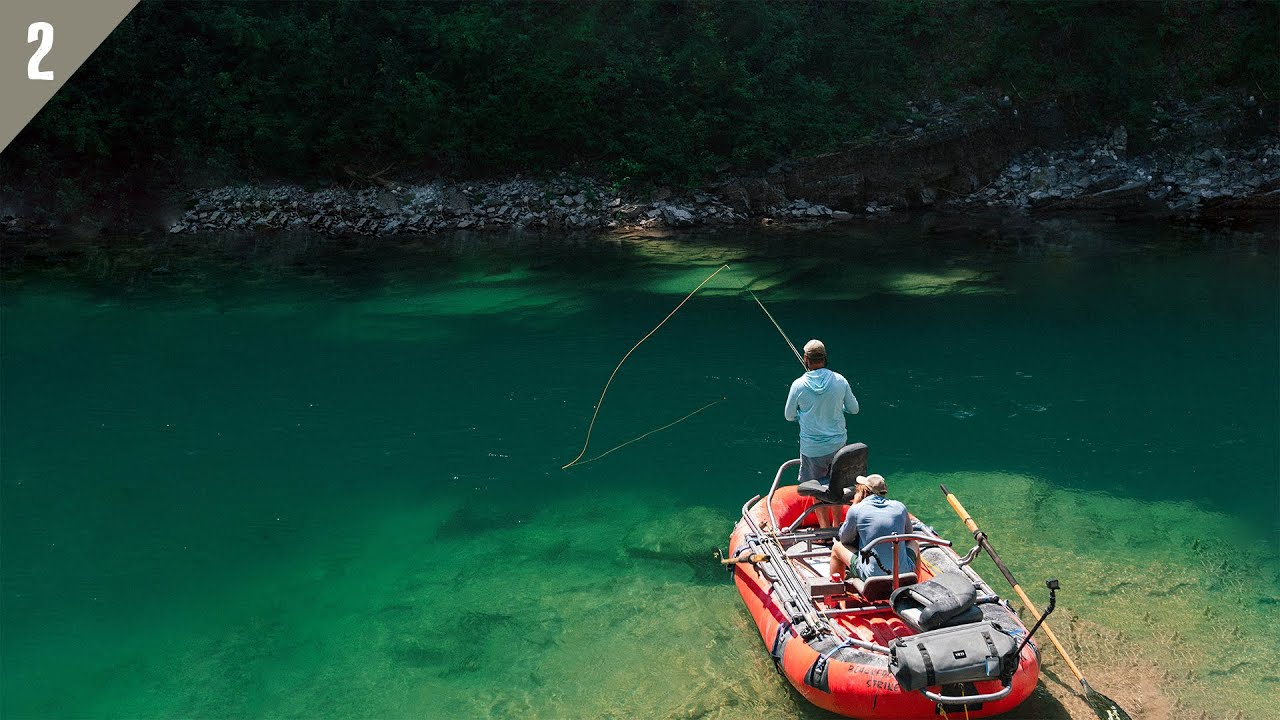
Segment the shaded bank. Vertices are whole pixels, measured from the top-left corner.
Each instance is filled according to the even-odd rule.
[[[1202,137],[1143,153],[1131,152],[1124,127],[1107,136],[1077,139],[1052,150],[1029,142],[1053,137],[1014,133],[1008,120],[996,119],[971,128],[943,127],[882,147],[781,163],[764,175],[734,178],[690,192],[666,188],[644,191],[603,180],[564,173],[552,178],[524,178],[403,184],[379,176],[362,189],[357,185],[313,191],[297,186],[234,186],[193,191],[185,200],[186,210],[176,206],[156,214],[151,231],[172,234],[305,232],[340,237],[434,234],[459,230],[499,230],[624,232],[705,226],[745,226],[780,223],[810,225],[861,219],[900,221],[922,213],[962,216],[997,212],[1029,218],[1074,215],[1267,229],[1280,222],[1280,136],[1239,131],[1220,144]],[[0,217],[0,239],[7,247],[0,259],[20,255],[59,231],[59,225],[10,215]],[[1000,133],[1012,133],[1008,144],[999,143]],[[80,228],[80,234],[95,234],[92,225]]]
[[[964,126],[992,111],[1078,133],[1126,126],[1138,150],[1176,129],[1178,111],[1168,98],[1249,100],[1273,117],[1280,93],[1275,31],[1280,3],[1172,1],[1158,4],[1047,0],[1035,3],[743,3],[693,2],[545,3],[171,2],[143,0],[0,157],[0,214],[121,228],[156,224],[191,188],[288,184],[325,187],[352,181],[348,172],[418,185],[440,177],[467,180],[568,171],[625,185],[695,187],[732,177],[763,178],[793,198],[830,205],[901,171],[901,152],[883,173],[868,162],[847,163],[847,155],[872,155],[904,136],[927,135],[948,114]],[[966,154],[979,179],[1004,163],[992,154],[1027,140],[1027,128],[973,146]],[[923,156],[924,184],[969,193],[966,173],[940,179]],[[896,207],[919,200],[911,191],[866,199]],[[1035,118],[1030,108],[1053,105],[1056,117]]]
[[[347,166],[348,183],[314,190],[295,185],[241,185],[196,189],[153,212],[143,227],[170,233],[309,231],[332,236],[376,236],[491,229],[636,231],[644,229],[849,221],[858,218],[898,219],[923,212],[965,213],[999,211],[1037,215],[1088,213],[1118,218],[1232,225],[1247,228],[1272,225],[1280,218],[1280,137],[1273,128],[1274,113],[1254,97],[1213,97],[1195,104],[1175,102],[1171,113],[1155,102],[1148,112],[1159,131],[1141,141],[1122,125],[1102,135],[1074,136],[1066,130],[1058,104],[1023,105],[1008,98],[913,104],[910,122],[881,128],[875,139],[835,153],[781,161],[758,174],[729,176],[698,188],[648,187],[566,172],[554,176],[408,182],[388,168],[367,175]],[[52,233],[69,223],[37,222],[32,217],[0,213],[0,237],[13,244]],[[87,222],[81,232],[96,233],[94,223]]]

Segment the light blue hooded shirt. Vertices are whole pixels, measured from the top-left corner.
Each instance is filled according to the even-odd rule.
[[[799,421],[800,453],[808,457],[819,457],[836,452],[846,444],[847,436],[844,413],[857,414],[860,406],[847,381],[842,375],[825,368],[808,371],[792,383],[784,410],[786,421]]]

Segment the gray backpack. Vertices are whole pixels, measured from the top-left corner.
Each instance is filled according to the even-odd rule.
[[[944,628],[898,639],[889,646],[890,654],[889,670],[893,673],[904,690],[911,691],[933,686],[998,679],[1008,680],[1016,669],[1018,641],[990,622],[981,622],[961,626]]]

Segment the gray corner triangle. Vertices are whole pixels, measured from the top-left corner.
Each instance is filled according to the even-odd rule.
[[[0,5],[0,151],[7,147],[14,138],[48,102],[110,33],[137,4],[140,0],[4,0]]]

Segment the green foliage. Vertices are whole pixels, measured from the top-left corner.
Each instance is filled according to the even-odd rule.
[[[698,183],[726,164],[755,168],[787,155],[828,151],[906,113],[908,99],[1002,92],[1026,101],[1057,97],[1077,123],[1121,123],[1160,96],[1192,97],[1222,88],[1243,88],[1276,103],[1280,56],[1276,51],[1277,1],[1206,3],[1190,0],[1120,4],[1108,0],[828,2],[719,2],[711,0],[444,2],[174,2],[143,0],[5,153],[0,182],[53,191],[59,179],[71,178],[82,193],[127,198],[144,188],[250,179],[310,182],[342,179],[345,164],[373,170],[395,161],[398,172],[473,174],[552,171],[576,165],[636,182]]]

